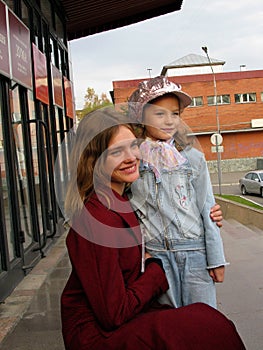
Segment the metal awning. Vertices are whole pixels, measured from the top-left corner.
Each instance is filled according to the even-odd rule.
[[[109,30],[114,29],[138,22],[168,13],[180,10],[183,0],[142,0],[140,1],[132,0],[76,0],[60,0],[64,8],[67,22],[67,32],[68,40],[78,39],[79,38]]]

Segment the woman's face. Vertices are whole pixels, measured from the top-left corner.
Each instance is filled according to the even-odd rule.
[[[180,112],[179,99],[174,95],[170,94],[159,97],[154,103],[147,105],[144,111],[143,124],[145,125],[146,135],[147,136],[154,140],[161,140],[165,141],[170,139],[177,132],[180,121]]]
[[[107,151],[107,155],[104,167],[104,171],[111,177],[110,187],[120,194],[123,193],[126,183],[131,183],[135,181],[139,176],[139,163],[140,153],[137,139],[129,128],[121,125],[116,133],[109,142],[109,146]]]

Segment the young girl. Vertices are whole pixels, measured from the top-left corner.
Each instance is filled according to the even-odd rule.
[[[146,249],[152,255],[162,259],[169,283],[169,291],[161,298],[161,302],[170,304],[176,307],[187,305],[196,302],[204,302],[216,308],[216,297],[215,282],[223,282],[225,261],[222,242],[219,229],[210,217],[210,209],[215,203],[207,165],[203,154],[193,146],[193,139],[187,136],[187,130],[180,117],[182,110],[191,103],[191,97],[182,91],[180,86],[169,81],[166,77],[160,76],[140,83],[138,88],[129,99],[129,116],[133,121],[140,122],[143,127],[142,137],[144,140],[140,147],[142,158],[140,169],[140,177],[131,187],[132,196],[130,200],[141,221],[145,236]]]
[[[71,157],[71,175],[65,203],[66,212],[72,223],[66,241],[72,267],[72,271],[61,297],[61,310],[63,338],[66,350],[149,350],[172,349],[219,350],[244,350],[245,348],[232,322],[219,312],[205,304],[199,303],[178,309],[158,304],[156,299],[169,287],[160,259],[147,256],[144,273],[141,273],[141,234],[138,221],[131,207],[125,192],[126,184],[135,181],[139,175],[139,154],[138,143],[132,129],[120,115],[111,109],[93,111],[82,119],[78,127]]]

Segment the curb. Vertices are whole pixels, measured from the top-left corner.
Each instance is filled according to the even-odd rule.
[[[238,203],[216,196],[215,195],[216,201],[221,207],[222,212],[223,214],[223,218],[227,220],[230,218],[235,220],[246,226],[252,226],[256,227],[261,230],[263,230],[263,211],[257,209],[251,208],[245,205]]]

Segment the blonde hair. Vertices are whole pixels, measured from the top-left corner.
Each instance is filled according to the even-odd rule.
[[[84,204],[90,197],[94,191],[94,186],[101,185],[105,185],[106,176],[103,165],[107,154],[107,149],[110,141],[119,129],[120,125],[124,125],[134,133],[133,127],[128,122],[127,117],[110,107],[108,107],[88,113],[81,121],[78,126],[70,157],[70,175],[64,207],[66,216],[69,220],[76,214],[80,212]]]

